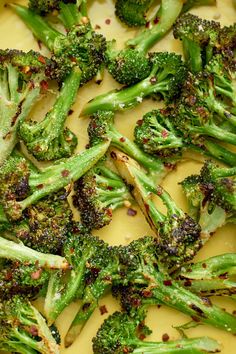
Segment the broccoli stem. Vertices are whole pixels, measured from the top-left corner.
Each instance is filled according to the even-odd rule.
[[[59,17],[63,24],[67,30],[71,29],[73,26],[81,24],[83,20],[83,18],[87,18],[87,1],[85,0],[77,0],[76,3],[77,4],[60,2],[60,12]]]
[[[158,64],[154,64],[151,72],[149,76],[143,80],[132,86],[119,90],[113,90],[107,93],[98,96],[89,101],[85,106],[82,111],[81,115],[91,115],[95,113],[100,110],[103,111],[121,111],[128,108],[131,108],[138,104],[142,102],[143,98],[153,93],[164,92],[168,90],[168,85],[169,81],[168,77],[168,73],[162,72],[156,83],[152,83],[151,79],[155,77],[159,68]]]
[[[32,348],[28,347],[27,346],[23,344],[15,343],[12,342],[7,345],[5,345],[5,342],[1,347],[0,345],[0,349],[7,351],[7,352],[12,351],[23,354],[36,354],[39,352]]]
[[[32,194],[23,200],[17,203],[21,210],[22,211],[30,205],[36,203],[40,199],[46,196],[63,188],[78,179],[94,165],[105,153],[109,146],[110,141],[106,141],[104,142],[84,151],[65,160],[62,160],[56,163],[51,166],[45,168],[39,173],[31,173],[29,177],[29,185],[32,190]],[[38,188],[39,185],[42,188]]]
[[[212,123],[201,126],[189,126],[189,131],[194,134],[205,135],[215,138],[223,142],[225,142],[229,143],[233,145],[236,145],[236,143],[235,134],[224,130],[221,128],[220,128],[213,123]]]
[[[48,254],[41,253],[21,244],[5,239],[0,236],[0,258],[4,258],[13,260],[17,260],[21,262],[37,263],[41,266],[46,268],[57,269],[57,268],[62,269],[67,269],[69,265],[65,258],[60,256]]]
[[[171,28],[176,19],[179,15],[182,9],[183,5],[183,0],[162,0],[160,7],[157,13],[154,17],[149,24],[149,28],[143,30],[136,36],[134,38],[127,41],[127,45],[130,46],[135,47],[136,50],[145,53],[147,53],[150,48],[168,32]]]
[[[59,32],[47,23],[47,21],[39,15],[22,5],[10,4],[11,7],[33,33],[37,39],[38,39],[50,50],[54,52],[56,48],[56,43],[57,39],[64,36]]]
[[[185,1],[185,2],[183,6],[182,13],[186,12],[192,8],[192,7],[201,6],[207,6],[216,5],[216,0],[189,0]]]

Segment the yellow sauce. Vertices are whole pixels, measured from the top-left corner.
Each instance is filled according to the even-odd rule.
[[[135,206],[137,213],[136,217],[128,216],[125,208],[115,212],[112,223],[108,226],[96,232],[100,237],[111,244],[126,244],[136,238],[149,234],[153,234],[137,206]],[[1,2],[0,7],[0,48],[14,48],[26,50],[39,50],[37,42],[31,33],[10,9],[4,8]],[[105,35],[108,40],[116,37],[119,48],[123,42],[134,35],[135,31],[125,28],[114,17],[114,3],[110,0],[101,0],[90,4],[89,9],[89,15],[93,25],[99,25],[101,29],[99,31]],[[120,86],[106,73],[104,80],[99,86],[93,83],[86,84],[79,92],[77,101],[73,108],[74,112],[68,119],[67,124],[72,131],[78,134],[79,142],[77,150],[83,149],[87,141],[87,130],[88,118],[79,118],[79,114],[83,106],[88,100],[97,95]],[[100,306],[105,305],[109,313],[101,315],[99,308],[92,315],[79,337],[71,347],[67,349],[62,346],[61,354],[92,354],[91,340],[95,335],[98,328],[105,318],[114,311],[119,308],[119,304],[108,294],[99,302]],[[172,327],[188,322],[189,318],[179,312],[163,306],[159,308],[151,308],[148,315],[147,323],[153,331],[152,335],[147,339],[152,340],[161,340],[164,333],[168,333],[171,340],[179,338],[179,333]],[[235,227],[228,225],[221,228],[201,250],[196,258],[198,260],[211,256],[228,252],[236,252],[236,238]],[[163,184],[179,205],[186,210],[186,203],[183,197],[179,183],[184,177],[198,171],[201,166],[201,162],[185,161],[167,176]],[[218,0],[218,7],[202,7],[191,11],[204,18],[218,20],[224,25],[232,24],[236,19],[236,11],[231,0]],[[134,124],[146,112],[157,106],[155,102],[145,100],[140,106],[122,113],[117,113],[116,118],[117,127],[128,137],[132,138]],[[223,331],[205,325],[186,331],[189,336],[209,335],[218,340],[222,345],[222,354],[236,354],[236,337]],[[80,304],[74,303],[62,313],[56,322],[63,338]],[[170,51],[181,52],[181,44],[173,38],[171,33],[157,44],[155,49],[161,51]],[[222,297],[213,299],[215,303],[231,312],[236,309],[236,303],[231,300]],[[47,110],[48,101],[38,108],[32,114],[34,118],[42,115]],[[37,301],[38,306],[41,310],[43,301]],[[28,1],[16,1],[20,4],[26,4]],[[110,24],[105,23],[106,19],[111,19]],[[42,52],[46,54],[47,50],[43,48]]]

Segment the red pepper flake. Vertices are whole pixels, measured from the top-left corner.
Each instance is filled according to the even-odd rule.
[[[70,173],[69,170],[63,170],[61,173],[62,177],[68,177]]]
[[[42,271],[42,269],[38,269],[38,270],[32,273],[31,274],[31,279],[36,280],[37,280],[41,277]]]
[[[145,298],[149,298],[152,297],[153,294],[152,293],[150,290],[145,290],[143,291],[142,292],[142,293]]]
[[[191,317],[193,321],[198,323],[201,322],[201,319],[196,316],[192,315],[194,316],[191,316]]]
[[[150,139],[146,138],[144,138],[142,139],[143,143],[144,144],[148,143]]]
[[[125,142],[126,141],[125,137],[121,137],[119,140],[121,141],[119,142]]]
[[[139,120],[138,120],[136,124],[139,126],[141,126],[143,124],[143,120],[141,119]]]
[[[206,263],[202,263],[202,268],[205,268],[203,269],[207,268],[207,264]]]
[[[140,341],[141,340],[144,340],[146,337],[144,333],[141,333],[139,336]]]
[[[158,17],[156,17],[153,22],[155,23],[153,24],[158,24],[160,20],[160,18]]]
[[[236,315],[236,311],[235,309],[232,313],[235,317]]]
[[[105,305],[99,307],[100,313],[101,315],[105,315],[103,314],[108,313],[108,311]]]
[[[76,63],[77,61],[75,57],[70,57],[71,62]]]
[[[132,217],[136,216],[137,212],[137,211],[131,208],[128,208],[127,213],[128,216],[132,216]]]
[[[169,134],[167,130],[164,130],[161,132],[162,138],[167,138]]]
[[[40,85],[41,89],[46,90],[48,90],[48,82],[44,80],[43,79],[40,83]]]
[[[72,115],[74,112],[71,108],[68,113],[68,115]]]
[[[168,280],[164,280],[163,283],[165,286],[171,286],[172,285],[172,281],[170,279]]]
[[[95,26],[95,30],[97,30],[101,29],[101,26],[97,24]]]
[[[167,342],[169,339],[169,335],[166,333],[165,332],[162,336],[162,340],[163,342]]]
[[[106,19],[105,22],[107,25],[110,25],[111,21],[111,19]]]
[[[33,336],[38,336],[38,330],[36,326],[33,325],[28,328],[29,333]]]
[[[42,63],[42,64],[46,64],[45,58],[43,56],[39,56],[38,59],[38,61]]]
[[[115,152],[113,150],[110,155],[112,159],[116,160],[117,158],[117,156]]]
[[[157,195],[160,196],[162,195],[163,191],[161,187],[158,187],[157,190]]]
[[[38,186],[37,184],[37,189],[42,189],[44,186],[44,184],[39,184]]]
[[[146,28],[149,28],[150,24],[150,22],[148,20],[145,25]]]

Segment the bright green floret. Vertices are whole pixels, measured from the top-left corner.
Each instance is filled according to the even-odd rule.
[[[20,296],[14,296],[12,299],[2,302],[0,308],[0,349],[9,351],[26,354],[26,353],[59,354],[59,347],[46,324],[45,320],[35,307],[26,299]]]
[[[119,20],[124,23],[130,27],[137,27],[145,25],[147,23],[146,16],[147,13],[151,6],[153,2],[153,0],[117,0],[115,4],[115,13]]]
[[[212,339],[205,337],[190,339],[187,338],[174,341],[170,341],[166,343],[145,341],[141,340],[141,336],[145,337],[148,331],[148,329],[138,317],[130,317],[125,313],[115,312],[104,321],[93,340],[93,352],[96,354],[112,354],[133,353],[155,354],[164,353],[168,354],[175,353],[190,353],[194,354],[207,353],[215,353],[219,351],[220,347],[218,342]]]

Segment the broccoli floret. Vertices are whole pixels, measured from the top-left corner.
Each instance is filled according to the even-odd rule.
[[[136,287],[141,290],[144,297],[155,298],[158,303],[166,305],[179,310],[184,313],[192,317],[193,321],[206,323],[229,332],[235,333],[236,329],[236,320],[234,316],[215,305],[211,304],[208,299],[200,297],[183,287],[169,275],[162,272],[159,266],[159,249],[156,240],[150,236],[146,236],[137,240],[131,242],[126,248],[126,252],[120,258],[122,274],[121,284]]]
[[[144,341],[140,338],[145,338],[148,330],[147,328],[139,318],[131,317],[125,313],[115,312],[104,321],[93,340],[93,352],[96,354],[107,354],[138,353],[165,353],[169,354],[174,353],[214,353],[219,351],[220,346],[218,342],[208,337],[204,337],[191,339],[187,338],[174,341],[169,341],[168,343]]]
[[[81,71],[81,80],[80,84],[83,84],[95,76],[99,69],[104,59],[104,52],[106,48],[106,40],[101,34],[97,34],[92,28],[87,17],[83,21],[79,23],[72,21],[72,25],[70,25],[66,35],[59,32],[48,23],[45,18],[42,17],[24,6],[16,5],[11,5],[13,9],[17,14],[25,23],[39,40],[43,42],[52,53],[52,58],[57,65],[57,74],[53,73],[58,79],[63,81],[68,74],[73,71],[75,67],[79,67]],[[79,10],[75,4],[64,5],[66,14],[67,5],[70,10],[72,5],[75,5],[75,9],[71,11],[75,13]],[[83,10],[86,3],[82,2]]]
[[[220,23],[199,18],[200,17],[187,13],[189,14],[184,14],[178,19],[174,25],[173,30],[174,37],[182,41],[184,55],[187,65],[192,72],[198,72],[202,70],[208,62],[213,58],[214,52],[217,47],[219,41]]]
[[[71,345],[82,330],[88,320],[98,306],[100,298],[111,289],[113,283],[120,279],[120,253],[124,253],[127,251],[121,247],[111,247],[104,243],[103,243],[96,253],[94,257],[89,260],[88,267],[89,272],[86,275],[85,283],[86,285],[84,289],[79,309],[74,318],[65,338],[65,346],[67,347]]]
[[[119,176],[103,165],[98,164],[79,179],[74,186],[75,193],[73,196],[73,205],[79,209],[82,223],[91,229],[98,229],[110,223],[112,219],[112,215],[115,210],[127,204],[131,206],[132,198],[129,192],[128,188]]]
[[[17,243],[10,240],[4,238],[0,235],[0,258],[7,259],[14,261],[19,261],[25,263],[36,265],[40,267],[54,269],[68,269],[69,265],[65,258],[60,256],[49,254],[42,253],[34,250],[26,246],[21,243]]]
[[[90,115],[100,110],[112,111],[121,110],[133,107],[142,101],[146,96],[150,96],[154,98],[162,97],[167,102],[172,101],[177,98],[181,91],[182,86],[186,78],[187,71],[182,61],[181,56],[174,53],[160,52],[150,53],[149,58],[152,68],[148,77],[132,86],[118,90],[108,92],[94,98],[85,105],[81,114],[84,115]]]
[[[72,219],[73,215],[67,200],[68,193],[64,190],[51,194],[25,209],[22,218],[14,223],[13,222],[7,231],[11,230],[11,232],[27,246],[40,252],[55,254],[61,254],[62,247],[73,224]]]
[[[164,110],[153,110],[153,111],[146,113],[141,120],[138,121],[134,131],[135,141],[144,151],[152,155],[158,156],[162,158],[177,156],[181,156],[181,153],[184,147],[184,143],[182,137],[177,136],[176,130],[173,126],[169,117],[169,112]]]
[[[134,143],[126,137],[120,133],[116,128],[114,122],[114,113],[111,111],[97,111],[91,118],[88,128],[88,132],[90,143],[92,146],[104,140],[110,139],[112,145],[118,148],[126,153],[132,157],[140,163],[151,174],[160,176],[165,170],[163,163],[159,160],[144,152]]]
[[[158,245],[160,252],[159,260],[163,262],[163,267],[168,268],[181,266],[185,261],[192,259],[201,246],[202,245],[201,236],[201,228],[193,219],[179,208],[171,197],[161,186],[157,186],[128,156],[118,151],[113,151],[113,157],[115,153],[115,164],[122,178],[124,178],[127,184],[133,187],[131,192],[138,203],[148,222],[156,234]],[[159,211],[151,198],[155,195],[159,197],[167,210],[166,215]]]
[[[29,113],[33,105],[39,98],[42,90],[47,88],[48,75],[52,69],[51,61],[35,51],[26,52],[15,50],[9,50],[0,50],[0,94],[1,98],[0,103],[0,152],[0,166],[9,155],[10,155],[18,140],[17,135],[17,131],[19,126],[19,122],[25,119]]]
[[[49,277],[49,272],[45,269],[36,264],[29,264],[25,265],[24,263],[6,261],[0,271],[0,295],[1,299],[10,299],[14,295],[19,294],[23,294],[28,297],[35,297],[47,281]]]
[[[57,100],[44,119],[40,122],[23,120],[19,126],[19,135],[26,145],[29,152],[33,154],[36,159],[41,160],[51,160],[71,156],[77,144],[77,138],[75,134],[71,132],[68,128],[64,128],[64,124],[72,105],[76,99],[77,93],[81,78],[81,72],[79,69],[75,68],[63,83],[62,87],[58,95]]]
[[[35,12],[44,14],[49,13],[53,10],[58,10],[59,8],[59,1],[57,0],[29,0],[29,8]]]
[[[232,296],[232,298],[235,298],[236,288],[235,276],[236,262],[236,257],[234,253],[226,253],[228,254],[223,254],[206,259],[203,260],[194,264],[187,264],[182,267],[177,273],[173,275],[184,286],[195,293],[205,296],[221,295],[226,296]]]
[[[226,57],[232,57],[234,51],[236,46],[236,28],[235,24],[230,25],[232,26],[225,26],[222,28],[221,29],[219,35],[219,49],[223,52]]]
[[[108,44],[106,52],[106,62],[108,70],[115,80],[122,84],[131,85],[136,83],[146,78],[150,73],[152,65],[147,56],[148,50],[165,35],[172,26],[179,14],[183,5],[182,1],[170,0],[162,0],[161,4],[158,11],[150,22],[148,22],[148,27],[134,38],[127,42],[125,48],[119,51],[115,49],[115,40],[109,43]],[[151,5],[152,1],[148,0],[142,1],[118,0],[116,3],[116,14],[120,19],[123,22],[131,26],[135,25],[139,26],[143,24],[147,21],[143,16],[147,8]]]
[[[0,167],[0,174],[1,184],[0,189],[1,203],[8,218],[12,220],[17,220],[21,218],[23,210],[47,196],[60,190],[79,178],[93,166],[105,153],[109,145],[109,141],[106,141],[71,157],[67,159],[58,160],[57,162],[52,165],[39,170],[31,168],[25,157],[20,157],[12,156]]]
[[[26,353],[44,353],[59,354],[59,347],[53,337],[50,330],[47,326],[45,320],[36,308],[26,299],[20,296],[15,296],[11,299],[2,302],[0,308],[0,348],[11,352]]]

